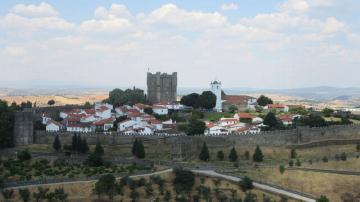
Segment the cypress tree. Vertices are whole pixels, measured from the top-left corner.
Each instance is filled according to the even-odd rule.
[[[203,161],[209,161],[210,157],[209,152],[205,141],[203,144],[203,145],[202,149],[199,155],[199,159]]]
[[[236,162],[238,160],[238,156],[236,151],[235,148],[236,147],[233,147],[230,152],[229,156],[229,160],[232,162]]]
[[[77,151],[77,136],[75,133],[72,138],[72,149],[73,151]]]
[[[295,159],[297,157],[297,153],[296,153],[295,149],[291,149],[290,158]]]
[[[217,152],[217,156],[218,160],[222,161],[224,158],[224,152],[221,150]]]
[[[76,150],[78,153],[82,153],[82,138],[80,134],[77,136],[76,146]]]
[[[138,142],[137,137],[133,143],[132,149],[132,153],[134,156],[138,156],[135,154],[137,154],[138,146]]]
[[[254,153],[253,157],[253,161],[256,162],[261,162],[263,161],[263,157],[264,157],[262,152],[258,144],[257,146]]]
[[[103,147],[102,147],[100,142],[98,141],[95,148],[94,154],[101,156],[104,154],[104,151]]]
[[[60,136],[56,135],[53,143],[53,147],[55,151],[59,152],[61,149],[61,144],[59,138],[59,137]]]
[[[89,150],[89,146],[88,146],[86,138],[84,137],[82,141],[82,153],[87,153]]]
[[[145,158],[145,151],[142,141],[140,141],[142,140],[138,141],[138,146],[137,157],[141,159]]]

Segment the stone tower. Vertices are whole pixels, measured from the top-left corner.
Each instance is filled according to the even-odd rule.
[[[212,81],[214,82],[211,82],[211,90],[216,96],[216,106],[214,108],[215,111],[220,112],[222,111],[222,107],[221,90],[221,82],[216,81]]]
[[[15,113],[14,132],[14,140],[15,146],[19,146],[31,144],[33,143],[34,127],[34,122],[33,124],[34,116],[34,112],[30,109],[24,109],[24,111],[18,112]]]
[[[149,102],[153,103],[166,102],[172,102],[176,101],[177,91],[177,73],[175,72],[171,74],[163,73],[158,72],[154,74],[153,74],[149,72],[147,74],[147,95]]]

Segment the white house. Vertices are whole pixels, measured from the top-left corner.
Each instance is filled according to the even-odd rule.
[[[147,126],[140,126],[142,127],[137,127],[131,128],[125,131],[124,133],[127,135],[140,134],[145,135],[149,135],[153,133],[153,129],[151,127]]]
[[[127,108],[123,106],[115,108],[116,116],[117,117],[127,116],[128,112],[128,108]]]
[[[88,123],[96,121],[100,119],[100,117],[98,117],[95,115],[90,114],[88,115],[87,115],[81,118],[80,121],[80,122],[84,123]]]
[[[62,124],[59,123],[55,121],[51,120],[49,120],[46,125],[46,131],[49,132],[59,132],[63,128]]]
[[[102,118],[103,119],[107,119],[112,117],[111,111],[112,109],[106,106],[99,106],[99,107],[95,109],[96,113],[96,116],[98,116]]]
[[[93,125],[98,129],[103,131],[107,131],[111,129],[112,128],[114,124],[114,120],[111,118],[107,118],[109,119],[105,119],[93,122]]]
[[[153,107],[153,113],[160,115],[167,115],[168,113],[168,109],[164,107],[155,105]]]
[[[207,129],[206,134],[207,135],[224,135],[229,133],[229,129],[228,131],[226,128],[219,126],[215,126],[217,125],[213,126]]]
[[[121,122],[118,123],[118,129],[116,129],[120,132],[122,132],[128,129],[137,124],[137,122],[136,121],[127,119],[128,120],[125,120]]]

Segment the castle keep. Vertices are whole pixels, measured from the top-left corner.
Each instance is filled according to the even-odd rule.
[[[171,102],[176,101],[177,91],[177,73],[175,72],[171,74],[163,73],[158,72],[154,74],[148,72],[147,75],[147,92],[148,100],[152,103],[167,102]]]

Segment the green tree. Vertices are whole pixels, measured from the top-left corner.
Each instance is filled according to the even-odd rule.
[[[345,152],[343,152],[342,154],[341,152],[340,158],[342,161],[346,161],[347,160],[347,156]]]
[[[325,196],[321,195],[320,198],[316,199],[316,202],[330,202],[330,200]]]
[[[0,149],[3,148],[13,147],[14,145],[14,113],[16,109],[17,111],[17,105],[13,106],[9,107],[7,102],[0,99]]]
[[[322,110],[322,114],[326,117],[329,117],[333,114],[334,110],[329,108],[325,108]]]
[[[207,145],[206,146],[206,142],[204,142],[200,153],[199,155],[199,159],[203,161],[209,161],[210,157]]]
[[[269,127],[271,129],[276,128],[279,124],[279,123],[274,113],[273,112],[269,112],[265,117],[263,123]]]
[[[133,105],[137,103],[146,103],[146,97],[143,90],[139,89],[134,87],[133,89],[127,89],[124,91],[120,89],[117,88],[109,92],[109,99],[107,100],[106,101],[115,106],[121,106],[126,104],[131,105]]]
[[[280,173],[283,174],[285,171],[285,166],[284,165],[280,165],[279,168]]]
[[[61,150],[61,145],[59,137],[59,135],[56,135],[53,143],[53,149],[58,152]]]
[[[217,152],[217,159],[221,161],[224,160],[224,156],[225,156],[223,151],[221,150]]]
[[[198,105],[202,108],[207,109],[209,110],[214,108],[216,104],[216,95],[210,91],[204,91],[199,97],[198,101]]]
[[[292,167],[293,167],[294,163],[292,159],[290,159],[289,162],[289,166]]]
[[[296,150],[292,148],[290,152],[290,158],[295,159],[297,156]]]
[[[165,193],[165,195],[163,199],[165,200],[163,201],[170,201],[172,197],[171,194],[171,193],[168,189]]]
[[[2,190],[1,192],[4,198],[4,199],[9,200],[12,198],[13,198],[14,194],[14,193],[13,189],[4,189],[6,190]]]
[[[24,189],[19,189],[18,191],[21,198],[22,198],[23,202],[28,202],[30,199],[30,191],[26,188]]]
[[[98,141],[95,147],[94,153],[101,156],[104,154],[104,150],[100,142],[101,141]]]
[[[31,159],[32,158],[31,153],[27,150],[29,149],[24,149],[26,150],[19,151],[17,154],[17,158],[21,161],[26,161]]]
[[[231,113],[235,113],[238,109],[238,107],[234,105],[230,105],[228,109]]]
[[[91,103],[88,101],[86,101],[84,105],[84,107],[89,108],[91,107]]]
[[[206,124],[202,121],[195,119],[191,119],[189,122],[188,126],[186,128],[186,134],[190,136],[196,135],[200,135],[204,134],[206,128]]]
[[[173,181],[173,185],[176,192],[179,193],[190,193],[195,183],[195,176],[192,171],[180,169],[174,169],[175,177]]]
[[[252,192],[248,192],[245,194],[244,201],[245,202],[257,202],[257,198],[256,194],[250,193]]]
[[[301,162],[300,159],[297,158],[296,163],[295,162],[296,166],[300,167],[301,166]]]
[[[145,158],[145,150],[143,144],[141,140],[135,139],[135,141],[133,143],[132,150],[132,154],[136,157],[141,159]]]
[[[253,189],[253,182],[249,177],[245,176],[246,177],[243,177],[239,183],[239,185],[242,191],[245,192],[249,190]]]
[[[182,97],[180,101],[180,104],[191,107],[197,108],[198,100],[200,95],[196,93],[192,93],[188,95]]]
[[[33,199],[34,197],[37,202],[42,200],[45,199],[46,199],[47,194],[49,190],[49,188],[38,187],[38,191],[37,192],[33,192]]]
[[[230,151],[229,156],[229,160],[232,162],[236,162],[238,159],[237,150],[236,152],[235,147],[233,147]]]
[[[101,176],[97,182],[95,183],[95,187],[94,192],[99,196],[103,194],[104,194],[108,195],[109,199],[113,199],[114,196],[116,192],[116,181],[115,177],[111,174],[107,174],[102,176]]]
[[[68,196],[67,192],[66,194],[63,188],[61,187],[62,188],[57,188],[54,190],[55,198],[56,199],[62,202],[66,201],[66,200]]]
[[[146,107],[144,110],[145,113],[151,115],[153,114],[153,109],[150,107]]]
[[[81,153],[87,153],[89,150],[89,146],[88,146],[86,138],[84,137],[82,141],[81,142]]]
[[[259,146],[260,145],[257,145],[255,151],[253,155],[253,161],[256,162],[262,162],[264,157],[264,156]]]
[[[53,100],[49,100],[47,104],[50,106],[51,106],[55,104],[55,101]]]
[[[360,143],[357,143],[356,147],[356,151],[359,152],[360,152]]]
[[[265,106],[269,104],[273,104],[273,101],[269,98],[263,95],[261,95],[257,100],[258,105],[263,106]]]
[[[78,138],[77,134],[74,134],[72,138],[72,150],[74,151],[78,151]]]

